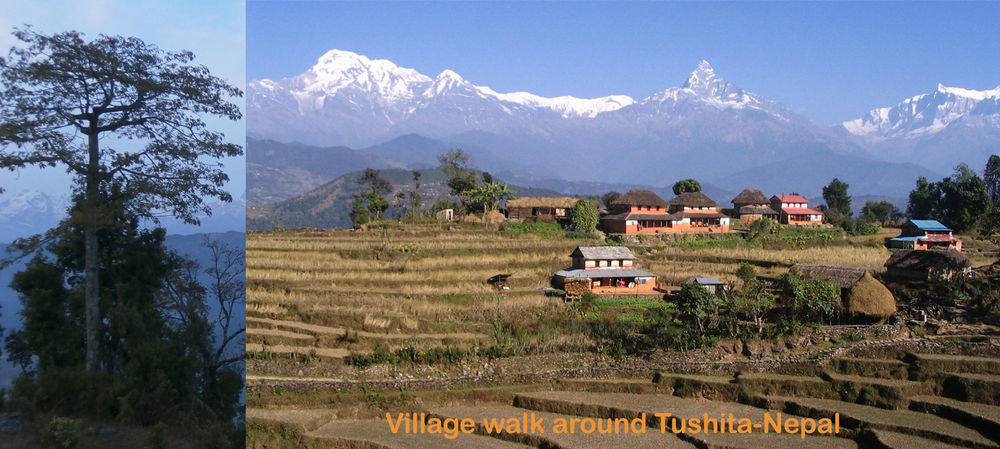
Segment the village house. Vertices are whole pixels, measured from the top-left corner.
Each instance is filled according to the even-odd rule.
[[[553,277],[553,285],[570,293],[567,284],[583,285],[585,289],[595,294],[653,294],[656,286],[656,275],[634,268],[634,256],[628,248],[623,246],[604,246],[592,247],[580,246],[571,254],[572,266],[556,272]]]
[[[779,215],[777,211],[771,207],[771,204],[767,197],[759,190],[750,188],[744,190],[732,200],[734,206],[733,215],[747,224],[762,218],[768,218],[777,222]]]
[[[675,232],[725,232],[729,230],[729,217],[718,211],[718,204],[700,192],[684,192],[669,202],[668,210],[672,216],[671,229]]]
[[[936,220],[909,220],[902,227],[900,236],[890,239],[888,243],[889,248],[924,250],[935,248],[949,248],[962,251],[962,241],[954,237],[952,230]]]
[[[601,218],[601,227],[605,232],[628,234],[648,233],[671,232],[671,223],[674,219],[667,211],[668,203],[652,191],[648,190],[631,190],[611,202],[611,214]]]
[[[779,216],[779,222],[783,224],[803,226],[818,226],[822,225],[823,213],[808,207],[808,200],[802,196],[797,194],[789,195],[775,195],[770,198],[771,208],[778,212]]]
[[[631,190],[612,202],[613,213],[601,219],[602,229],[607,232],[628,234],[692,232],[724,232],[729,230],[729,217],[719,212],[717,203],[700,192],[686,192],[667,202],[650,190]]]
[[[550,223],[570,219],[570,212],[579,198],[565,197],[525,197],[507,200],[504,208],[504,212],[507,219],[528,222],[546,222]]]

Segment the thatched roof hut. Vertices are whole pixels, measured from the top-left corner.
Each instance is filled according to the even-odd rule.
[[[645,190],[638,189],[634,190],[631,190],[615,199],[611,204],[613,206],[642,206],[667,207],[668,203],[651,190]]]
[[[955,249],[934,248],[929,250],[899,250],[893,253],[885,264],[888,276],[898,278],[924,280],[933,279],[949,279],[970,271],[971,264],[970,260]]]
[[[789,271],[805,281],[811,281],[817,279],[825,279],[830,281],[837,287],[841,289],[847,289],[852,288],[855,284],[861,280],[867,272],[862,269],[836,266],[807,264],[798,263],[794,265]]]
[[[860,280],[851,287],[845,302],[846,311],[852,316],[859,317],[882,319],[888,318],[896,313],[896,304],[895,299],[889,289],[866,271]]]
[[[736,209],[747,205],[769,205],[770,201],[759,189],[748,188],[744,190],[731,201]]]
[[[703,207],[716,208],[718,204],[701,192],[685,192],[672,199],[669,203],[671,210],[680,209],[686,207],[690,207],[699,208]]]
[[[565,208],[573,208],[580,198],[568,197],[523,197],[521,198],[510,199],[506,201],[506,207],[530,207]]]

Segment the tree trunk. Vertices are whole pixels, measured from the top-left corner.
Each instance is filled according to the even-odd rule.
[[[88,144],[89,159],[86,177],[85,209],[83,219],[85,251],[84,263],[85,267],[85,316],[86,338],[86,372],[95,373],[99,370],[98,351],[99,343],[98,339],[100,319],[99,301],[100,297],[99,280],[99,266],[97,230],[98,226],[98,201],[100,193],[99,184],[99,151],[96,119],[92,120]]]

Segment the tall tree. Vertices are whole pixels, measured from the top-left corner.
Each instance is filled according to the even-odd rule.
[[[996,155],[991,155],[988,160],[984,174],[984,180],[986,184],[986,188],[990,198],[993,207],[996,209],[1000,208],[1000,156]]]
[[[447,185],[451,188],[451,195],[464,196],[478,185],[476,174],[469,166],[470,156],[461,149],[451,149],[446,154],[438,155],[439,167],[448,177]]]
[[[418,214],[423,204],[423,200],[419,190],[421,186],[420,180],[422,175],[420,171],[414,170],[412,173],[412,177],[414,184],[413,190],[409,193],[410,205],[410,212],[414,215]]]
[[[840,216],[847,217],[851,215],[851,199],[847,192],[850,185],[838,179],[834,178],[829,184],[822,189],[823,197],[831,211],[836,211]]]
[[[679,195],[683,193],[690,192],[700,192],[702,188],[701,184],[697,180],[693,179],[684,179],[677,182],[673,185],[673,191],[675,195]]]
[[[392,191],[392,184],[388,181],[382,178],[379,171],[371,168],[366,168],[358,178],[357,183],[365,190],[360,196],[365,201],[368,210],[375,218],[380,218],[385,210],[389,207],[389,202],[383,197]]]
[[[621,193],[615,191],[611,191],[604,194],[601,198],[601,202],[604,206],[606,210],[610,211],[613,209],[612,204],[615,200],[621,196]]]
[[[943,221],[947,225],[958,231],[968,231],[976,228],[989,210],[990,202],[985,181],[973,170],[967,165],[963,163],[955,167],[955,173],[949,178],[942,180],[940,184]]]
[[[571,220],[573,231],[589,233],[595,231],[599,218],[598,212],[594,202],[588,199],[580,199],[575,204],[571,214]]]
[[[130,200],[126,207],[143,217],[155,218],[157,213],[167,212],[188,223],[198,224],[198,213],[212,213],[204,198],[214,197],[231,202],[231,195],[222,188],[228,178],[217,159],[242,155],[242,146],[226,142],[222,133],[210,130],[201,117],[212,115],[235,121],[242,117],[239,107],[226,98],[241,97],[243,92],[211,74],[205,66],[192,64],[194,56],[190,51],[166,52],[137,38],[101,35],[88,42],[76,31],[45,35],[26,27],[13,33],[26,46],[11,49],[7,58],[0,58],[0,168],[63,166],[76,177],[82,193],[83,209],[74,219],[82,223],[85,249],[84,289],[86,324],[86,369],[91,373],[101,370],[97,351],[101,324],[99,238],[103,226],[99,197],[103,185],[118,181]],[[110,137],[114,145],[100,145]]]
[[[891,202],[882,200],[878,202],[872,201],[867,201],[861,212],[863,218],[865,218],[870,221],[884,223],[892,219],[896,219],[902,214]]]
[[[910,219],[928,219],[936,217],[940,214],[941,208],[941,191],[939,183],[930,182],[924,177],[919,177],[916,183],[916,188],[910,192],[906,214]]]

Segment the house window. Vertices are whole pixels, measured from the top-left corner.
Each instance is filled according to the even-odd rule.
[[[599,266],[602,267],[607,267],[608,265],[608,261],[606,260],[602,260],[599,262]]]
[[[647,283],[647,279],[645,278],[638,278],[639,284],[645,284]]]

